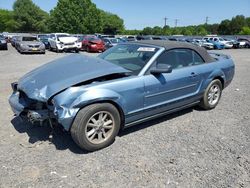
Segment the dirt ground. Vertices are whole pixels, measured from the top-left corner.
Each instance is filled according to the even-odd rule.
[[[10,46],[8,51],[0,51],[0,155],[0,188],[11,187],[101,187],[224,187],[230,187],[234,188],[241,187],[250,187],[250,49],[243,49],[216,51],[221,53],[230,54],[236,62],[236,75],[230,86],[224,90],[222,98],[216,109],[209,111],[202,111],[196,108],[192,108],[129,128],[119,134],[114,144],[100,151],[89,153],[82,151],[74,144],[69,134],[58,128],[51,142],[48,137],[51,128],[30,125],[14,117],[8,103],[8,98],[11,93],[10,83],[16,81],[24,74],[32,69],[59,57],[69,55],[65,53],[59,54],[48,52],[44,55],[21,55]]]

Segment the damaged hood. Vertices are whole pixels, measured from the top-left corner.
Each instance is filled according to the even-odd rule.
[[[117,73],[126,73],[130,71],[123,68],[119,66],[98,58],[91,57],[78,54],[79,55],[70,55],[56,60],[42,66],[28,73],[21,78],[18,82],[18,89],[24,92],[29,98],[37,100],[46,102],[49,98],[61,91],[67,88],[80,83],[93,79],[104,76]]]
[[[72,43],[77,41],[78,39],[75,37],[59,37],[59,41],[63,42],[64,43]]]

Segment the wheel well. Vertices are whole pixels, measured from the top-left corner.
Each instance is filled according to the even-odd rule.
[[[101,101],[97,101],[89,104],[81,108],[81,109],[86,107],[87,106],[94,104],[101,103],[109,103],[116,107],[116,108],[118,111],[120,115],[121,121],[121,125],[120,130],[124,128],[125,122],[125,116],[123,111],[121,107],[119,106],[121,105],[119,105],[113,101],[109,100],[103,100]]]
[[[224,79],[222,77],[218,76],[219,77],[216,77],[212,80],[216,80],[216,79],[220,80],[220,81],[222,85],[222,89],[224,89]]]

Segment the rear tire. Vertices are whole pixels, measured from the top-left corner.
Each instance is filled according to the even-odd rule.
[[[56,48],[56,53],[59,53],[60,52],[57,46]]]
[[[220,98],[221,98],[222,90],[222,84],[220,80],[216,79],[209,84],[205,91],[202,99],[199,105],[202,108],[206,110],[209,110],[215,108],[219,102]]]
[[[90,49],[88,45],[86,48],[86,50],[89,54],[90,53]]]
[[[120,129],[121,120],[120,119],[120,115],[116,107],[109,103],[96,103],[98,104],[93,104],[86,107],[80,110],[77,115],[72,125],[71,130],[70,129],[72,138],[77,145],[81,148],[88,151],[95,151],[106,147],[113,143]]]

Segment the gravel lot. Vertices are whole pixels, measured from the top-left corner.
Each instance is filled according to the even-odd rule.
[[[250,49],[245,49],[218,51],[231,55],[236,62],[236,73],[235,78],[231,85],[224,90],[221,102],[216,109],[209,111],[202,111],[196,108],[192,108],[127,129],[118,136],[114,144],[107,148],[93,153],[86,153],[80,150],[72,141],[70,135],[58,129],[51,143],[48,138],[50,130],[48,127],[39,127],[24,123],[14,117],[7,100],[11,92],[10,83],[15,81],[25,73],[53,59],[66,55],[65,53],[59,54],[48,52],[44,55],[21,55],[10,46],[8,51],[0,51],[0,103],[1,109],[0,118],[1,122],[0,131],[0,187],[110,187],[235,187],[250,187],[250,66]]]

